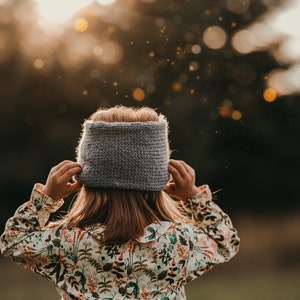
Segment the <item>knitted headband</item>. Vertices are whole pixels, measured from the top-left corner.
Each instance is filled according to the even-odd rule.
[[[146,191],[158,191],[163,190],[169,179],[168,167],[169,155],[168,132],[168,125],[164,116],[160,115],[158,121],[140,122],[109,122],[99,121],[95,122],[88,120],[84,122],[82,136],[77,149],[77,161],[81,165],[83,170],[76,178],[87,187],[128,189]]]

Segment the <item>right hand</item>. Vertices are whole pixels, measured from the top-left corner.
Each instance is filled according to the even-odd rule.
[[[74,175],[76,175],[82,171],[81,165],[72,161],[66,160],[56,166],[52,168],[48,176],[46,183],[42,188],[41,192],[49,196],[55,200],[59,200],[68,196],[80,189],[81,185],[78,181],[72,183],[70,182]]]
[[[177,198],[184,202],[191,197],[199,193],[199,189],[195,186],[195,170],[183,161],[175,160],[171,159],[169,162],[169,171],[173,178],[173,181],[169,182],[166,186],[164,190],[169,195]]]

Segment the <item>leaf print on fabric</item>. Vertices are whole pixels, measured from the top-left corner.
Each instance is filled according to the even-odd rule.
[[[92,258],[92,252],[91,254],[92,248],[91,249],[90,245],[85,244],[82,248],[78,250],[78,258],[79,260],[83,260],[87,259],[87,260]]]
[[[107,255],[111,258],[115,258],[120,254],[119,247],[117,245],[107,244],[104,249],[105,250]]]
[[[129,282],[126,286],[126,297],[130,299],[137,299],[137,297],[140,292],[140,290],[138,286],[135,282]]]
[[[113,286],[112,283],[114,282],[111,280],[107,280],[105,276],[103,279],[103,281],[99,281],[98,284],[100,293],[105,293],[110,292]]]
[[[0,239],[0,248],[3,255],[10,257],[20,265],[45,277],[54,283],[62,299],[69,300],[79,299],[86,300],[104,299],[109,300],[131,299],[150,300],[185,300],[184,285],[199,276],[211,269],[214,265],[227,261],[236,254],[239,246],[239,239],[229,217],[209,198],[210,194],[208,187],[204,186],[197,195],[187,200],[185,209],[193,216],[194,224],[180,224],[163,221],[151,224],[145,228],[145,234],[135,240],[122,244],[105,244],[101,243],[104,227],[100,224],[94,224],[81,228],[68,228],[53,224],[48,224],[50,213],[58,209],[62,204],[41,193],[34,188],[30,201],[23,204],[7,222],[5,231]]]
[[[133,264],[133,271],[135,272],[139,272],[143,270],[147,269],[148,265],[147,263],[147,259],[143,259],[143,261],[141,257],[139,257],[139,260],[135,261]]]
[[[113,268],[113,263],[106,263],[103,267],[103,271],[106,272],[108,272],[112,270]]]
[[[60,263],[58,262],[56,263],[50,263],[50,264],[45,266],[44,268],[47,269],[52,269],[52,270],[49,274],[50,276],[55,274],[56,283],[57,282],[59,282],[63,280],[64,276],[65,275],[67,271],[66,266],[64,263]]]
[[[174,246],[177,242],[177,236],[174,234],[173,233],[170,237],[170,241]]]
[[[168,245],[164,244],[162,249],[158,251],[158,256],[160,260],[161,260],[163,264],[167,265],[172,259],[170,252],[167,250],[167,246]]]
[[[106,270],[104,270],[104,266],[102,266],[102,264],[97,260],[93,258],[88,258],[87,260],[91,267],[92,267],[97,271],[95,272],[99,273]]]
[[[66,281],[62,287],[65,290],[67,290],[68,286],[68,284],[71,288],[77,290],[75,291],[79,291],[80,289],[80,283],[75,276],[72,275],[68,277],[67,282]]]
[[[81,286],[85,286],[86,282],[86,278],[83,272],[79,271],[76,271],[75,274],[76,277],[79,277],[79,281],[81,285]]]
[[[143,271],[146,276],[150,278],[151,282],[155,282],[157,280],[157,276],[154,270],[151,270],[149,267],[148,269],[144,269]]]
[[[148,231],[151,233],[148,237],[149,240],[155,239],[156,237],[156,233],[157,231],[152,227],[148,226],[147,228],[147,232]]]
[[[169,271],[166,270],[162,271],[162,272],[158,274],[157,278],[158,280],[162,280],[166,278],[168,274],[168,272]]]
[[[117,279],[124,278],[124,275],[125,271],[123,267],[125,265],[124,262],[115,262],[113,265],[113,269],[112,274],[116,275]]]

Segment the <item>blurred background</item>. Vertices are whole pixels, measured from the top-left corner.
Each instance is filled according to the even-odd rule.
[[[300,208],[298,195],[300,158],[300,18],[300,2],[296,0],[100,0],[96,1],[84,0],[61,1],[57,0],[0,0],[0,103],[1,107],[0,130],[1,143],[0,206],[0,228],[2,233],[6,221],[20,204],[28,200],[34,182],[44,182],[51,167],[65,159],[74,159],[82,121],[98,108],[121,104],[129,106],[151,106],[167,116],[170,124],[170,141],[174,159],[183,159],[197,171],[197,184],[209,183],[213,190],[219,190],[217,202],[232,218],[241,238],[241,251],[230,263],[217,267],[187,287],[188,299],[239,300],[256,299],[289,300],[300,299],[299,275],[300,271]],[[49,283],[0,257],[0,300],[59,299],[54,287]]]

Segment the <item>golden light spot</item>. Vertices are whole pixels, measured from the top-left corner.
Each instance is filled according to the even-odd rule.
[[[93,50],[93,52],[96,56],[100,56],[103,52],[103,48],[100,46],[95,46]]]
[[[190,94],[195,94],[195,89],[190,89]]]
[[[226,118],[230,117],[231,113],[231,111],[228,107],[224,106],[222,106],[219,108],[219,112],[220,116],[224,117],[222,118]]]
[[[143,89],[139,88],[135,88],[133,92],[133,98],[137,101],[143,101],[145,98],[145,93]]]
[[[151,58],[155,57],[155,52],[151,51],[149,54],[149,58],[150,56]]]
[[[249,53],[253,51],[255,46],[254,46],[256,42],[256,38],[254,34],[251,31],[247,30],[244,29],[237,32],[233,37],[231,42],[233,47],[239,52],[243,54],[245,54]]]
[[[206,46],[212,49],[219,49],[225,46],[225,45],[227,41],[227,35],[224,29],[219,26],[212,26],[205,29],[203,36],[203,40]]]
[[[199,54],[201,51],[201,46],[197,44],[196,44],[192,46],[191,50],[193,54]]]
[[[238,110],[234,110],[231,115],[232,119],[236,121],[240,120],[242,117],[242,113]]]
[[[34,67],[37,69],[42,69],[44,66],[44,61],[41,59],[36,59],[34,62]]]
[[[273,102],[275,101],[277,97],[277,93],[274,89],[270,88],[267,88],[264,92],[263,96],[265,101],[268,102]]]
[[[177,81],[178,82],[174,82],[172,86],[172,89],[176,92],[180,92],[182,89],[182,84],[181,83]]]
[[[87,90],[83,90],[82,94],[84,95],[82,96],[87,96],[88,95],[88,91]]]
[[[190,71],[195,71],[199,69],[199,63],[196,61],[192,61],[191,63],[190,61],[189,68]]]
[[[210,16],[211,14],[211,10],[207,9],[204,11],[204,13],[206,16]]]
[[[118,86],[118,82],[113,82],[113,86],[116,87]]]
[[[162,34],[165,33],[166,29],[166,26],[163,26],[160,30],[161,35]]]
[[[85,32],[88,28],[88,21],[84,18],[78,18],[77,20],[76,18],[75,25],[75,29],[79,32]]]

